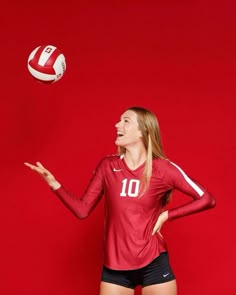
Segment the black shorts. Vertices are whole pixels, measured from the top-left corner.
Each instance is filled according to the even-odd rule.
[[[101,281],[104,282],[115,284],[129,288],[133,289],[140,284],[143,288],[150,285],[163,283],[176,279],[169,264],[168,252],[162,253],[148,265],[142,268],[133,270],[127,270],[123,271],[110,269],[104,266],[102,273]]]

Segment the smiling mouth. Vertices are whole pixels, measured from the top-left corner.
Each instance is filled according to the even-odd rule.
[[[121,137],[125,135],[123,134],[118,132],[117,135],[119,137]]]

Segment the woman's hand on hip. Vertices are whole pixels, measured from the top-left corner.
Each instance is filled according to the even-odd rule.
[[[152,233],[153,236],[156,232],[162,236],[160,232],[161,229],[163,225],[168,219],[168,210],[164,211],[160,214],[154,227]]]

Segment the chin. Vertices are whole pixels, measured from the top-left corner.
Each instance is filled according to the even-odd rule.
[[[119,140],[116,140],[115,143],[118,147],[122,147],[123,145],[119,143]]]

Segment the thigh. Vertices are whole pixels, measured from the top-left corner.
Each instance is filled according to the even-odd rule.
[[[142,290],[142,295],[177,295],[177,287],[176,280],[172,280],[172,281],[164,283],[152,285],[145,287]]]
[[[148,265],[142,269],[143,278],[142,281],[142,286],[143,288],[154,285],[167,283],[175,280],[175,276],[170,265],[169,260],[168,254],[169,253],[166,252],[162,253]]]
[[[100,287],[100,295],[132,295],[134,294],[134,290],[130,288],[128,288],[118,285],[110,283],[105,282],[101,282]]]

